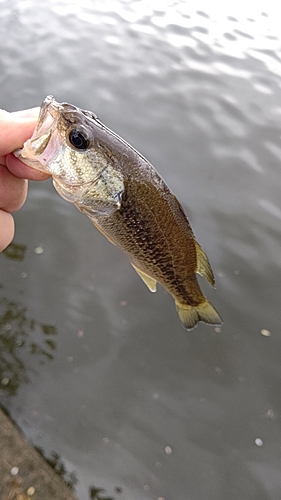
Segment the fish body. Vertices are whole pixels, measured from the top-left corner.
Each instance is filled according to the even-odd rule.
[[[214,277],[207,257],[196,240],[187,218],[180,204],[153,166],[131,146],[100,122],[96,115],[66,103],[57,103],[52,96],[48,96],[42,104],[37,125],[33,135],[24,145],[23,149],[15,153],[24,163],[52,175],[55,188],[62,197],[73,204],[81,211],[87,214],[97,228],[115,245],[123,250],[135,269],[151,291],[156,291],[157,281],[173,296],[182,323],[185,328],[191,329],[200,321],[215,325],[221,324],[221,317],[203,294],[197,281],[196,273],[203,276],[214,286]]]

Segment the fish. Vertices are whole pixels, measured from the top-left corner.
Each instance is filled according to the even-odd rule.
[[[156,291],[157,283],[163,286],[174,299],[177,311],[182,324],[188,330],[192,330],[199,321],[211,325],[220,325],[223,319],[201,291],[196,275],[201,275],[214,287],[215,279],[207,256],[196,239],[190,224],[181,205],[157,171],[145,157],[114,132],[105,126],[93,112],[81,109],[66,102],[58,103],[53,96],[47,96],[42,103],[37,123],[33,134],[15,154],[20,160],[31,167],[51,175],[55,189],[67,201],[75,205],[81,212],[86,214],[101,233],[112,243],[123,251],[138,274],[152,293]]]

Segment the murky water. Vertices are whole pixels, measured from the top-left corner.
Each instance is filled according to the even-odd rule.
[[[225,319],[222,330],[201,325],[191,333],[183,331],[170,296],[161,289],[154,296],[146,288],[123,255],[94,228],[88,219],[58,196],[50,183],[31,183],[28,201],[16,217],[17,230],[14,246],[0,256],[0,348],[1,402],[32,442],[61,470],[66,480],[75,486],[78,499],[164,500],[281,500],[281,395],[280,391],[281,359],[280,301],[281,263],[280,240],[281,83],[279,5],[238,2],[223,6],[221,2],[149,1],[15,1],[1,1],[0,107],[12,110],[38,105],[47,94],[96,112],[102,121],[142,152],[155,165],[184,206],[199,241],[208,254],[217,278],[217,291],[201,280],[203,289]]]

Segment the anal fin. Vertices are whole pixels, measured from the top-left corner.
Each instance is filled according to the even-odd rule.
[[[157,290],[157,281],[149,276],[145,273],[137,268],[133,263],[132,265],[133,267],[138,274],[147,286],[151,292],[156,292]]]

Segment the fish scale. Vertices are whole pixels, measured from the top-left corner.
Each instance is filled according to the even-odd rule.
[[[188,220],[180,204],[156,170],[144,157],[115,133],[102,124],[96,115],[67,103],[57,103],[52,96],[48,96],[42,103],[37,125],[32,137],[25,143],[23,149],[14,153],[24,162],[31,167],[47,173],[53,176],[54,185],[60,195],[87,215],[98,229],[114,244],[125,252],[132,265],[151,291],[155,291],[158,282],[173,296],[181,322],[186,329],[191,329],[200,321],[213,325],[219,325],[222,321],[219,314],[203,294],[197,281],[196,274],[200,274],[214,286],[214,277],[207,257],[196,240]]]

